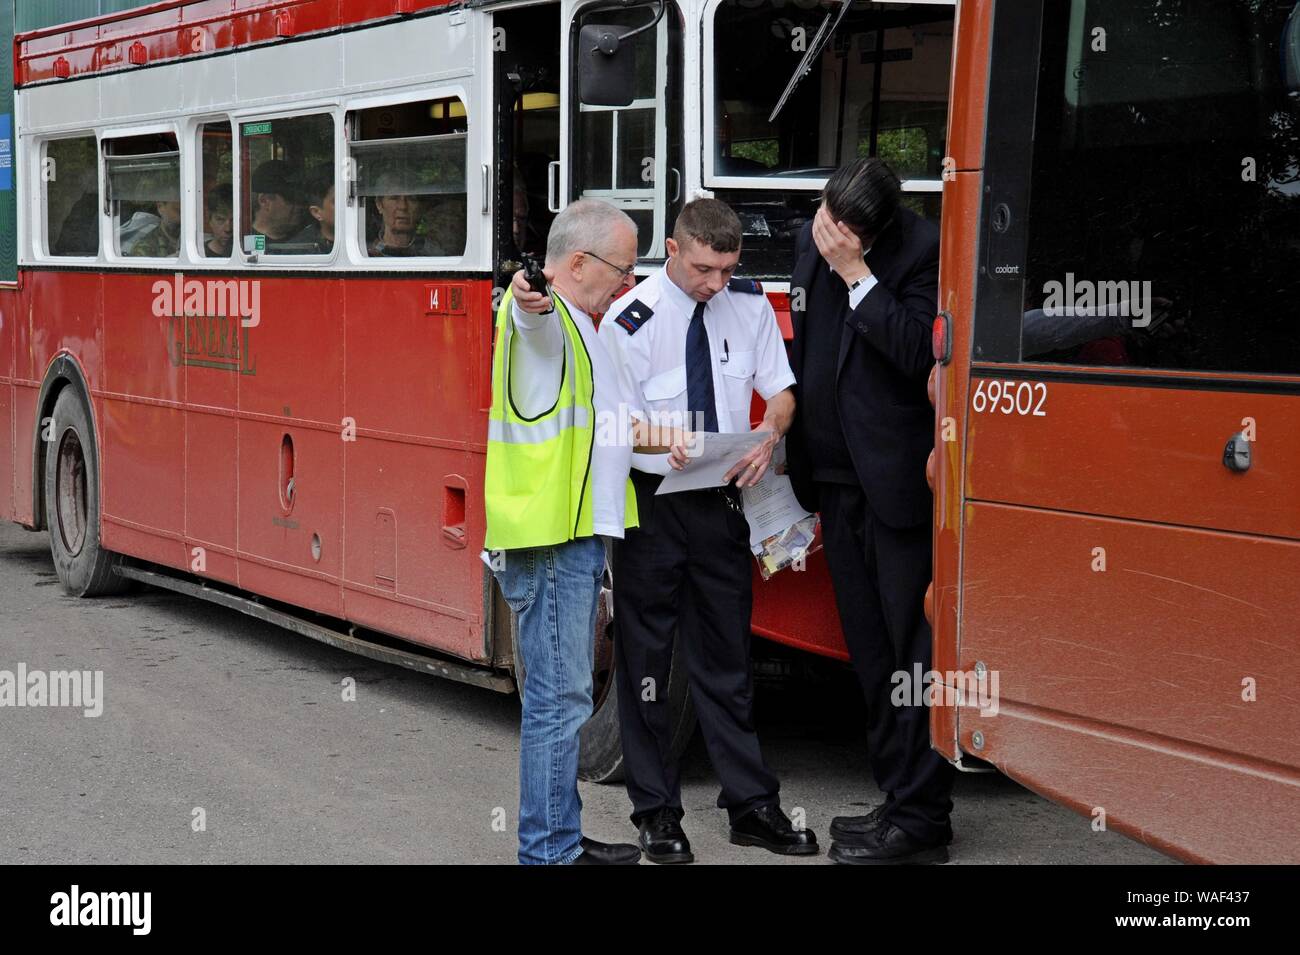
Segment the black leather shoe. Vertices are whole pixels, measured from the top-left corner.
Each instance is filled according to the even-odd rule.
[[[657,864],[679,864],[690,863],[694,861],[689,842],[675,813],[667,809],[662,809],[657,813],[641,820],[639,827],[639,844],[647,859]]]
[[[834,842],[827,856],[833,861],[842,864],[875,865],[905,865],[940,864],[948,861],[947,836],[941,836],[930,841],[921,842],[886,820],[882,822],[864,841],[864,845],[848,845]]]
[[[844,846],[864,846],[870,843],[873,830],[882,823],[886,805],[882,803],[865,816],[843,817],[836,817],[831,821],[830,830],[833,844]],[[952,844],[953,837],[951,825],[947,824],[945,830],[944,845]]]
[[[778,854],[793,855],[815,855],[819,850],[815,834],[810,830],[796,831],[781,808],[775,805],[765,805],[751,811],[731,823],[730,842],[736,845],[761,847]]]
[[[580,840],[583,851],[572,863],[576,865],[638,865],[641,857],[640,847],[634,845],[617,843],[607,844],[584,837]]]
[[[833,842],[857,845],[863,844],[867,838],[879,824],[887,804],[882,804],[877,806],[864,816],[837,816],[832,819],[829,830]]]

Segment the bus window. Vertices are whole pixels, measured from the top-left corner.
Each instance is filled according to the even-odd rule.
[[[1300,333],[1294,316],[1300,289],[1300,90],[1295,73],[1300,57],[1300,5],[1293,0],[1202,0],[1172,5],[1153,0],[1078,0],[1043,6],[1036,114],[1026,104],[1024,121],[998,131],[1020,143],[1004,181],[1023,180],[1027,205],[1024,269],[983,280],[981,292],[1002,297],[980,320],[1005,325],[1003,354],[988,357],[1014,360],[1018,336],[1024,360],[1037,362],[1252,373],[1300,373]],[[1093,34],[1097,23],[1105,23],[1112,51]],[[1119,36],[1124,38],[1122,55],[1112,52]]]
[[[105,164],[110,216],[115,255],[169,259],[178,257],[181,232],[179,153],[175,134],[160,133],[105,140]]]
[[[42,178],[45,191],[43,206],[46,212],[45,243],[47,254],[53,256],[97,256],[99,252],[99,193],[96,143],[94,135],[50,141],[46,144]]]
[[[636,34],[630,41],[635,71],[632,102],[626,106],[614,107],[582,103],[574,96],[572,191],[574,198],[599,198],[625,211],[638,225],[639,257],[654,259],[665,257],[664,242],[682,202],[679,68],[682,27],[679,9],[671,2],[656,27]],[[656,8],[651,3],[618,10],[600,3],[585,7],[571,30],[575,48],[582,25],[609,24],[626,28],[625,33],[652,22]]]
[[[309,211],[308,193],[322,180],[333,184],[335,167],[333,118],[325,113],[302,116],[244,121],[240,124],[241,219],[241,249],[245,254],[320,256],[332,252],[332,223],[327,238]]]
[[[790,3],[785,0],[721,0],[710,23],[712,55],[711,141],[706,140],[705,184],[736,209],[746,227],[742,267],[746,275],[789,276],[795,236],[816,208],[822,182],[839,166],[860,155],[879,156],[904,181],[904,205],[937,223],[940,209],[955,8],[944,3],[851,3],[846,11],[839,3]],[[833,30],[819,52],[814,41],[824,22]]]
[[[467,182],[466,177],[467,115],[464,103],[457,97],[355,110],[350,116],[350,151],[355,170],[354,193],[364,212],[358,218],[363,234],[358,237],[368,257],[412,257],[459,256],[464,253],[467,236]]]
[[[229,259],[233,251],[233,200],[232,183],[233,175],[232,130],[229,121],[205,123],[199,129],[199,213],[196,217],[197,237],[201,255],[206,258]]]

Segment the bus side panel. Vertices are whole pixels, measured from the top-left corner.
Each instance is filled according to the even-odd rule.
[[[237,584],[238,521],[239,451],[238,396],[246,352],[250,363],[260,358],[252,343],[257,328],[245,328],[237,321],[216,324],[217,351],[221,353],[221,337],[226,337],[225,361],[235,368],[221,369],[188,364],[184,369],[187,405],[184,480],[186,505],[184,530],[189,564],[194,567],[196,547],[203,549],[204,576]],[[186,332],[196,352],[200,336],[206,341],[206,323],[195,322]],[[185,341],[181,332],[172,335],[172,349]]]
[[[806,569],[801,572],[790,567],[764,582],[755,562],[752,570],[754,598],[752,620],[752,628],[755,633],[785,645],[841,660],[849,659],[841,628],[829,571],[823,551],[819,550],[807,558]]]
[[[108,549],[174,565],[183,565],[185,555],[179,539],[184,525],[184,484],[178,476],[185,459],[184,371],[176,343],[184,324],[169,317],[170,308],[161,308],[162,316],[155,315],[155,283],[172,281],[171,275],[107,273],[102,276],[103,304],[99,300],[100,277],[95,275],[95,305],[102,310],[103,363],[65,333],[60,342],[80,360],[96,394],[101,457],[103,543]],[[65,289],[68,297],[82,279],[81,273],[33,273],[46,291],[34,291],[44,326],[57,326],[60,307],[47,297],[49,288]]]
[[[1033,508],[977,503],[966,508],[962,666],[968,672],[982,662],[988,669],[997,713],[962,709],[962,747],[1041,786],[1073,794],[1092,792],[1096,784],[1079,788],[1053,775],[1059,759],[1045,740],[1028,741],[1049,725],[1088,737],[1112,738],[1181,758],[1181,769],[1157,786],[1147,777],[1140,802],[1149,807],[1149,826],[1195,848],[1197,830],[1219,826],[1218,813],[1193,807],[1198,793],[1211,794],[1221,808],[1223,796],[1209,787],[1208,767],[1220,764],[1270,780],[1272,796],[1239,805],[1263,806],[1271,800],[1300,802],[1300,715],[1291,696],[1300,668],[1290,648],[1300,610],[1300,591],[1288,584],[1300,579],[1300,543],[1078,515],[1051,514]],[[1273,831],[1274,844],[1300,845],[1300,812]],[[1107,785],[1133,778],[1106,768]],[[970,734],[978,728],[984,735],[984,749],[974,749]],[[1008,754],[1033,748],[1034,757],[1018,761]]]
[[[480,409],[480,370],[490,367],[485,331],[491,324],[491,282],[461,276],[412,281],[393,279],[356,280],[347,284],[347,409],[357,424],[357,442],[346,444],[347,490],[345,509],[349,543],[345,566],[345,599],[349,618],[472,659],[484,658],[481,549],[484,533],[482,498],[486,417]]]
[[[1060,510],[1300,539],[1300,448],[1292,438],[1300,429],[1300,402],[1291,394],[1196,390],[1188,383],[1176,389],[1008,379],[977,371],[968,441],[967,497]],[[1254,431],[1252,467],[1245,473],[1232,472],[1222,464],[1226,440],[1249,425]]]
[[[1006,774],[1028,788],[1087,817],[1078,823],[1115,831],[1190,863],[1259,864],[1262,859],[1274,865],[1300,863],[1300,837],[1296,822],[1300,817],[1300,787],[1279,784],[1274,776],[1224,760],[1190,761],[1188,755],[1115,734],[1081,732],[1079,727],[1047,722],[1033,712],[1005,711],[993,719],[974,718],[970,727],[999,734],[995,761]]]
[[[73,271],[61,272],[28,271],[25,276],[24,298],[30,308],[36,309],[37,320],[25,345],[30,349],[30,378],[39,384],[54,359],[62,352],[68,352],[81,368],[93,393],[104,386],[100,328],[101,302],[101,279],[98,273]]]
[[[282,36],[300,36],[391,17],[398,10],[411,15],[449,4],[450,0],[298,0],[274,5],[261,0],[191,0],[188,4],[117,18],[23,42],[19,68],[21,81],[27,84],[54,79],[54,62],[61,55],[69,61],[72,76],[119,68],[126,62],[131,41],[138,38],[147,46],[149,62],[154,63],[272,41]],[[19,32],[41,30],[108,14],[154,5],[158,0],[4,0],[17,6]],[[427,62],[443,62],[432,51]]]
[[[37,431],[36,410],[39,388],[35,376],[43,372],[33,372],[31,342],[32,326],[31,272],[23,272],[23,288],[12,298],[12,312],[6,312],[14,320],[8,324],[12,339],[11,360],[13,371],[12,406],[13,411],[14,503],[14,519],[30,528],[38,523],[34,512],[33,461],[34,439]]]
[[[19,436],[14,418],[13,373],[14,321],[18,311],[19,295],[16,290],[0,289],[0,520],[13,521],[18,519],[15,506],[16,476],[15,472],[16,458],[15,451]]]
[[[16,214],[16,197],[13,180],[16,154],[16,132],[13,127],[14,102],[13,81],[13,64],[14,6],[9,0],[0,3],[0,46],[6,53],[0,57],[0,113],[6,125],[4,146],[9,167],[5,172],[6,182],[0,192],[0,282],[15,282],[18,277],[16,265],[17,241]],[[20,313],[20,295],[17,288],[0,287],[0,520],[10,521],[18,519],[15,504],[16,474],[16,444],[19,439],[14,419],[13,379],[14,375],[14,324]]]
[[[340,589],[343,560],[342,506],[344,425],[343,384],[343,299],[340,280],[260,278],[259,315],[251,319],[238,380],[238,532],[241,586],[268,596],[338,616],[343,613]],[[222,508],[233,504],[227,496],[216,500],[192,502],[198,507]],[[291,499],[287,488],[291,470],[295,484]]]
[[[89,389],[98,446],[101,477],[101,513],[110,513],[113,489],[106,476],[114,470],[110,462],[102,390],[105,382],[103,348],[101,276],[97,273],[73,271],[61,272],[26,271],[24,277],[23,300],[26,304],[26,319],[16,329],[15,360],[19,367],[16,377],[26,377],[31,386],[15,396],[19,435],[17,440],[18,466],[32,473],[31,437],[42,428],[40,417],[48,412],[37,408],[40,387],[53,361],[61,354],[67,354],[80,370]],[[31,490],[29,478],[26,482],[30,501]],[[36,448],[37,453],[44,453],[44,445]]]
[[[38,397],[38,389],[34,386],[16,381],[12,389],[14,432],[13,454],[14,458],[14,471],[13,520],[28,527],[36,527],[37,521],[34,506],[33,473],[33,437],[37,427],[35,410]],[[15,348],[15,365],[19,364],[21,353]]]

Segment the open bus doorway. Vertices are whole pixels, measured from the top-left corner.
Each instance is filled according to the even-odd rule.
[[[671,30],[665,21],[637,36],[634,54],[638,65],[636,99],[624,110],[582,104],[575,88],[562,92],[560,48],[566,42],[576,43],[578,29],[589,21],[633,29],[654,20],[654,4],[639,4],[629,12],[598,0],[570,12],[570,23],[562,27],[562,4],[548,4],[501,11],[493,16],[495,163],[494,263],[496,288],[505,289],[527,255],[543,259],[550,226],[566,200],[561,170],[562,108],[570,109],[573,181],[568,184],[568,198],[596,197],[625,211],[637,223],[643,260],[662,256],[663,241],[681,199],[680,145],[669,149],[668,126],[680,130],[680,81],[673,79],[680,57],[681,18],[674,10]],[[611,783],[622,779],[622,756],[613,650],[615,636],[612,574],[607,566],[593,637],[592,715],[580,732],[579,776],[584,780]],[[669,677],[668,700],[674,732],[672,751],[679,756],[689,742],[696,723],[678,653]],[[525,680],[521,654],[511,655],[517,685]],[[499,593],[493,596],[495,612],[512,619]],[[672,68],[667,64],[670,35],[673,39]],[[498,646],[504,642],[504,627],[497,630]],[[668,190],[665,179],[673,181],[677,195]],[[515,643],[513,622],[508,643]]]
[[[494,260],[498,287],[502,287],[522,264],[523,255],[543,256],[550,225],[558,211],[557,196],[548,195],[549,168],[560,159],[560,5],[550,3],[498,12],[494,15],[492,35],[494,76],[495,174]]]

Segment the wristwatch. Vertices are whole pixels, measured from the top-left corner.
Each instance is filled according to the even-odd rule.
[[[848,292],[850,293],[860,286],[867,282],[871,277],[871,275],[867,275],[856,280],[848,286]]]

